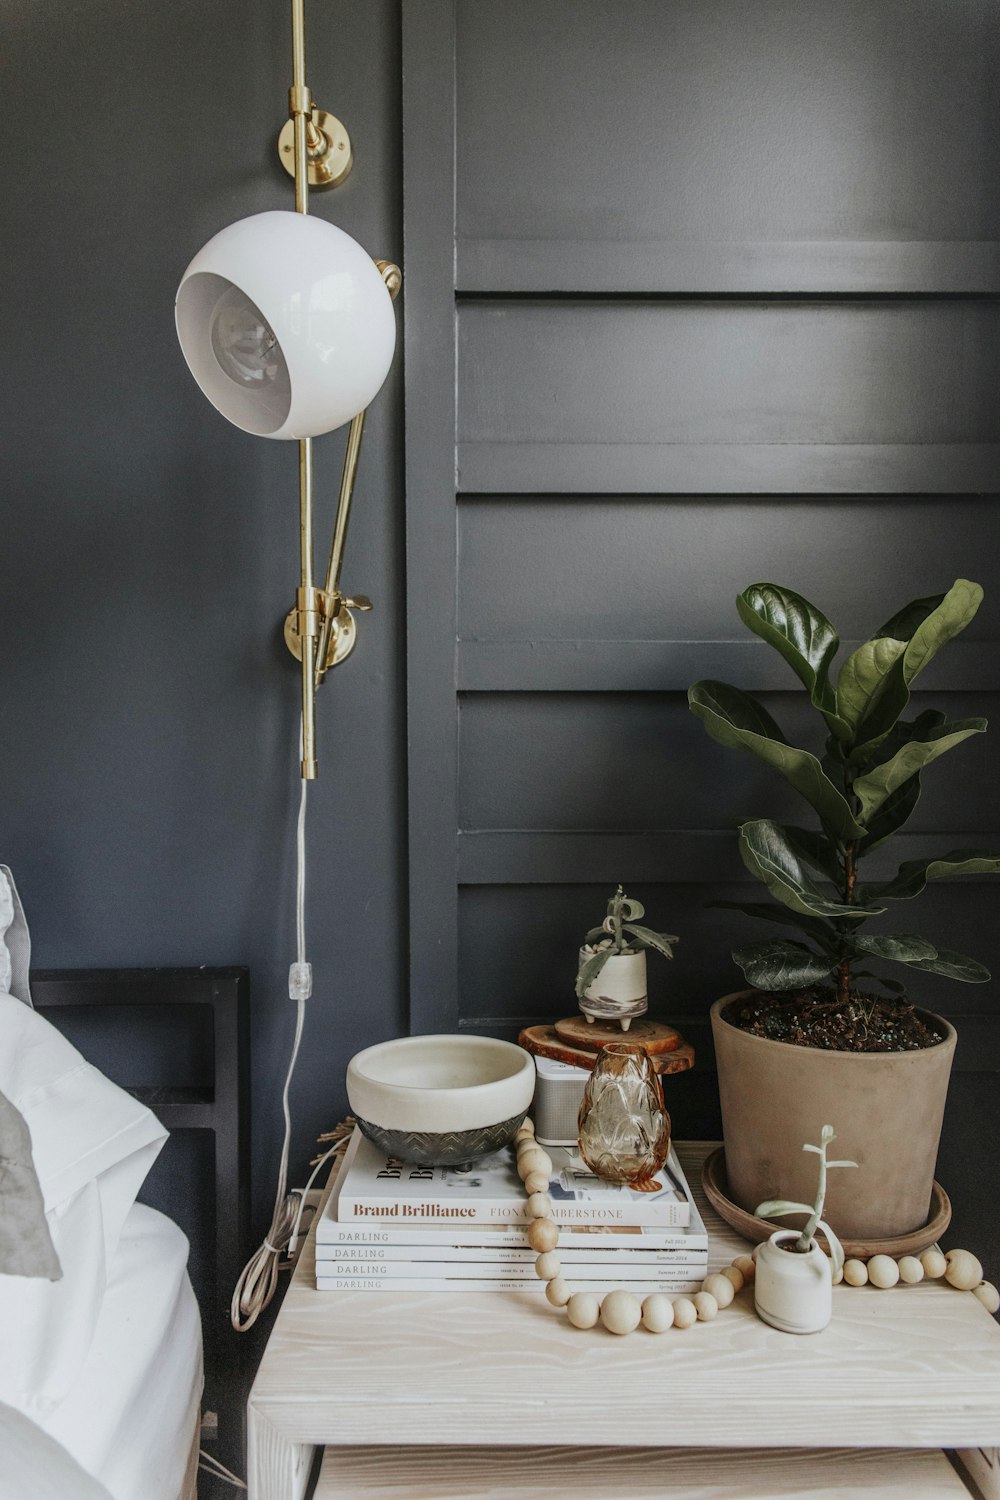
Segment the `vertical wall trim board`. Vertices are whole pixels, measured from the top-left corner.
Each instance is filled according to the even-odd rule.
[[[455,0],[424,0],[403,5],[404,309],[406,392],[407,688],[410,956],[410,1030],[417,1033],[457,1027],[457,870],[455,831],[457,825],[456,592],[457,571],[455,503],[456,379],[455,276]]]

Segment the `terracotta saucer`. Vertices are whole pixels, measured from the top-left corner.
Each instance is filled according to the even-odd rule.
[[[948,1227],[952,1216],[951,1202],[943,1189],[935,1180],[932,1191],[930,1220],[920,1229],[900,1236],[877,1239],[842,1239],[845,1257],[866,1260],[877,1253],[897,1257],[908,1254],[918,1254],[936,1242]],[[724,1148],[720,1146],[708,1155],[702,1167],[702,1185],[711,1204],[725,1222],[747,1240],[757,1244],[766,1240],[780,1224],[757,1217],[742,1209],[729,1198],[725,1164]]]

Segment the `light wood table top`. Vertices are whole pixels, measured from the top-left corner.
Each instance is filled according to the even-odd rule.
[[[640,1331],[620,1340],[602,1330],[577,1331],[542,1297],[526,1293],[490,1294],[319,1292],[314,1288],[314,1247],[311,1233],[269,1340],[250,1398],[251,1500],[303,1494],[301,1472],[316,1445],[538,1445],[660,1447],[972,1448],[1000,1446],[1000,1333],[977,1299],[937,1283],[880,1291],[835,1287],[833,1320],[825,1332],[805,1337],[779,1333],[757,1319],[748,1288],[711,1323],[657,1337]],[[699,1166],[713,1143],[677,1143],[678,1153],[710,1233],[710,1268],[720,1267],[747,1248],[704,1201]]]

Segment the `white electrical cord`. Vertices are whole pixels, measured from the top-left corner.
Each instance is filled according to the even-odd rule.
[[[287,1192],[288,1162],[291,1132],[289,1094],[304,1027],[305,1003],[312,991],[311,966],[305,958],[305,880],[306,874],[305,829],[308,782],[302,780],[296,839],[296,931],[297,961],[289,967],[289,997],[297,1003],[296,1024],[291,1054],[282,1094],[284,1133],[272,1221],[264,1241],[245,1266],[234,1288],[230,1312],[232,1326],[238,1332],[248,1331],[272,1299],[277,1288],[282,1252],[297,1233],[305,1194]]]
[[[247,1484],[212,1455],[208,1454],[204,1449],[200,1449],[198,1469],[242,1491],[247,1491]]]

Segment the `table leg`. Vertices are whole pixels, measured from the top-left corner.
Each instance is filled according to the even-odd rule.
[[[313,1445],[291,1441],[278,1431],[267,1415],[251,1403],[248,1408],[248,1500],[303,1500],[309,1480],[315,1452]]]
[[[957,1449],[957,1457],[960,1463],[975,1482],[985,1500],[1000,1500],[1000,1449],[993,1448]]]

